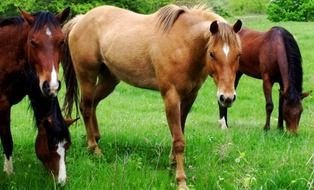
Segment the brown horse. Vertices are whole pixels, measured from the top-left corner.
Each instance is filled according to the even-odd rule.
[[[302,99],[310,94],[308,93],[302,93],[302,77],[303,73],[301,64],[302,60],[301,54],[297,43],[291,33],[281,27],[274,27],[266,32],[260,32],[249,29],[242,29],[239,33],[242,45],[242,53],[240,59],[240,64],[235,83],[235,88],[236,88],[240,79],[243,74],[259,79],[263,79],[263,88],[266,101],[266,123],[264,127],[266,131],[270,129],[270,117],[273,110],[272,93],[272,87],[275,82],[279,83],[280,87],[279,104],[278,127],[279,129],[283,129],[283,120],[285,120],[287,129],[292,132],[296,132],[298,127],[302,111]],[[221,127],[224,128],[228,127],[227,122],[227,108],[223,107],[219,105]]]
[[[225,23],[224,19],[213,13],[200,8],[189,9],[173,5],[169,5],[150,15],[142,15],[126,10],[110,6],[105,6],[94,8],[85,14],[77,17],[70,21],[64,26],[64,30],[68,35],[67,39],[69,51],[67,52],[69,57],[63,61],[67,89],[66,106],[70,115],[74,100],[78,92],[76,81],[76,76],[79,82],[81,95],[80,109],[86,126],[88,147],[97,153],[101,153],[97,143],[100,138],[96,116],[96,107],[100,101],[111,93],[120,80],[137,87],[155,90],[159,90],[164,101],[166,115],[173,140],[171,157],[176,164],[176,177],[179,187],[186,188],[186,181],[183,155],[185,143],[183,134],[186,118],[202,84],[206,79],[208,75],[212,76],[218,88],[217,96],[220,103],[225,106],[230,106],[235,98],[234,83],[241,49],[237,33],[241,27],[241,21],[236,22],[233,27]]]
[[[56,96],[60,86],[58,79],[58,72],[59,62],[62,55],[62,47],[64,43],[64,35],[62,32],[60,24],[65,21],[69,13],[69,7],[56,16],[48,12],[38,12],[33,15],[21,10],[22,17],[13,17],[0,20],[0,136],[5,155],[4,160],[4,171],[9,175],[13,173],[12,155],[13,149],[13,142],[10,127],[10,119],[11,107],[21,101],[27,94],[31,102],[39,132],[38,133],[36,145],[36,152],[38,157],[48,169],[52,170],[56,177],[59,183],[64,183],[66,179],[65,162],[65,151],[71,142],[68,129],[64,120],[61,115],[58,101]]]

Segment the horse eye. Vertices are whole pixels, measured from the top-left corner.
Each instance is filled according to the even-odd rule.
[[[31,39],[31,43],[30,41],[32,47],[35,48],[39,45],[38,44],[36,41],[32,40]]]
[[[212,52],[210,52],[210,57],[214,59],[215,59],[215,54]]]
[[[64,45],[65,41],[64,43],[64,40],[63,40],[59,42],[59,45],[60,47]]]

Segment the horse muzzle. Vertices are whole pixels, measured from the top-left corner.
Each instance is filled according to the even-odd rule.
[[[231,94],[217,93],[217,98],[220,105],[224,107],[231,107],[233,102],[236,100],[236,93]]]
[[[61,82],[58,80],[57,82],[53,83],[50,82],[50,84],[47,80],[45,81],[44,81],[41,88],[44,96],[51,97],[56,97],[59,90],[60,90],[61,86]]]

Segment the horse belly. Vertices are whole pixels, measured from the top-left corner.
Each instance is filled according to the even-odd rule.
[[[125,31],[125,33],[121,34],[114,34],[110,32],[106,35],[102,36],[102,41],[101,39],[102,47],[102,53],[103,61],[111,72],[119,79],[134,86],[143,88],[154,89],[158,89],[156,77],[155,69],[152,63],[149,49],[151,40],[151,35],[149,31],[143,31],[136,28],[140,26],[138,26],[132,28],[132,30]],[[140,36],[137,34],[141,33]]]
[[[142,88],[153,89],[158,90],[158,86],[156,77],[155,72],[152,65],[148,63],[142,63],[135,61],[126,60],[126,61],[121,60],[109,61],[108,60],[104,62],[108,68],[118,79],[123,81],[131,85]]]

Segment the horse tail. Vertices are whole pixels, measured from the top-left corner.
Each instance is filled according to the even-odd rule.
[[[65,118],[70,118],[72,113],[73,106],[75,103],[76,110],[76,114],[78,114],[78,97],[79,93],[78,84],[73,64],[70,51],[68,42],[69,38],[69,34],[75,25],[84,15],[78,15],[72,19],[65,24],[62,29],[65,35],[65,41],[63,51],[63,56],[61,62],[63,69],[63,76],[65,80],[66,89],[66,93],[64,98],[63,109],[65,113]]]
[[[299,47],[295,39],[291,33],[285,29],[281,27],[276,27],[281,32],[283,41],[285,48],[287,58],[288,66],[288,70],[289,82],[287,98],[288,103],[295,103],[300,100],[301,95],[302,91],[303,75],[302,62],[302,58]]]

